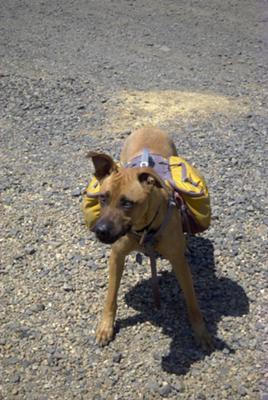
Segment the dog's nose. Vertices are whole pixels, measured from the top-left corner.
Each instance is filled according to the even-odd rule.
[[[98,224],[97,224],[94,230],[96,235],[97,236],[99,240],[106,242],[110,237],[110,229],[107,223],[103,222],[102,222]]]

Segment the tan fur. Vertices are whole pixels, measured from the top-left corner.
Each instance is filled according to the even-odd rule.
[[[168,157],[173,155],[177,155],[176,149],[174,144],[166,132],[164,132],[157,128],[153,127],[147,127],[136,130],[126,140],[122,150],[120,160],[124,164],[142,152],[143,148],[148,148],[152,152],[156,154],[160,154],[164,157]]]
[[[157,229],[162,223],[166,213],[168,195],[167,190],[161,187],[161,181],[150,168],[136,168],[130,169],[116,168],[114,163],[110,158],[110,164],[103,169],[102,162],[92,156],[96,171],[100,176],[103,172],[101,192],[109,197],[109,203],[102,209],[100,221],[112,221],[116,235],[122,233],[129,225],[135,230],[142,229],[157,215],[151,227]],[[205,326],[201,312],[199,308],[194,289],[190,270],[185,255],[185,242],[180,215],[178,211],[174,210],[171,219],[161,235],[155,249],[171,263],[177,279],[183,291],[191,323],[196,337],[203,347],[207,348],[211,346],[211,340]],[[124,266],[125,258],[131,251],[136,250],[142,251],[136,238],[130,234],[124,234],[112,246],[109,262],[109,285],[102,318],[96,333],[97,342],[101,345],[105,345],[112,339],[117,306],[117,295]],[[156,128],[150,127],[136,130],[128,138],[123,147],[120,160],[124,164],[141,153],[144,148],[148,148],[150,152],[160,154],[166,157],[177,154],[174,144],[166,133]],[[135,207],[127,212],[122,210],[119,205],[123,195],[135,203]],[[151,179],[142,179],[146,174],[150,175]],[[111,171],[107,177],[107,170]]]

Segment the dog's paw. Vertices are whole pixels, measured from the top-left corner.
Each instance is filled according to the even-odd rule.
[[[195,341],[196,339],[197,344],[201,346],[203,350],[207,352],[211,352],[214,348],[214,347],[211,335],[209,333],[204,325],[202,325],[200,326],[195,328],[194,331]]]
[[[113,322],[104,320],[102,320],[97,329],[96,334],[96,341],[99,346],[105,346],[112,340],[114,331],[113,326]]]

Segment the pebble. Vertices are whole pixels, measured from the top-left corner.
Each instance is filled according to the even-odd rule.
[[[217,248],[214,252],[214,254],[217,258],[218,257],[223,253],[218,249]]]
[[[168,384],[164,384],[159,390],[160,395],[163,397],[165,397],[169,396],[169,395],[172,391],[172,386]]]
[[[168,46],[164,45],[158,48],[160,49],[160,50],[164,52],[169,52],[171,50]]]
[[[77,188],[72,191],[72,196],[75,197],[79,197],[81,194],[81,189],[79,188]]]
[[[75,291],[75,288],[67,283],[64,283],[63,288],[63,290],[67,292],[71,292]]]
[[[156,360],[158,360],[158,361],[162,359],[162,354],[158,352],[154,352],[153,354],[153,358]]]
[[[122,354],[118,352],[117,352],[115,353],[114,353],[112,357],[112,361],[115,363],[120,363],[122,358]]]
[[[37,313],[45,310],[45,305],[41,303],[37,304],[36,304],[31,307],[31,311],[33,312],[36,312]]]
[[[17,364],[19,360],[18,359],[16,356],[12,356],[7,359],[6,360],[6,364],[9,365],[13,365]]]
[[[197,395],[196,400],[206,400],[206,396],[203,394],[201,393]]]
[[[10,237],[16,237],[20,232],[17,228],[13,228],[11,229],[10,229],[9,233]]]
[[[175,390],[177,392],[182,392],[180,393],[184,392],[185,389],[183,384],[180,382],[174,382],[176,383],[172,383],[172,387],[174,391]]]
[[[101,395],[97,394],[96,394],[94,395],[93,396],[93,400],[104,400],[104,399]]]
[[[26,246],[25,249],[25,253],[28,255],[33,255],[36,251],[36,250],[33,246],[29,245],[30,246]]]
[[[23,253],[19,252],[14,255],[14,260],[19,260],[23,259],[24,255]]]
[[[238,393],[239,395],[244,397],[245,396],[247,395],[247,391],[245,387],[242,385],[241,384],[238,388]]]
[[[21,379],[21,376],[18,374],[16,374],[12,376],[10,380],[11,383],[19,383]]]

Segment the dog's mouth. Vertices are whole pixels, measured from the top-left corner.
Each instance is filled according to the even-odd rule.
[[[123,236],[122,234],[122,236],[120,235],[115,236],[117,237],[102,238],[98,237],[98,234],[97,236],[98,240],[103,243],[106,244],[112,244],[116,242],[119,238]]]

